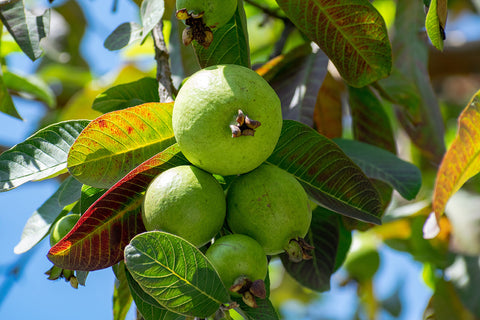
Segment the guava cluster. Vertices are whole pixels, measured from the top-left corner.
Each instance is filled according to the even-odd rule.
[[[276,93],[264,79],[251,69],[236,65],[218,65],[203,69],[187,79],[179,91],[174,104],[172,122],[174,134],[181,151],[191,164],[173,167],[163,172],[153,179],[146,191],[142,209],[142,218],[147,231],[160,230],[178,235],[197,247],[206,247],[206,255],[218,272],[221,279],[234,296],[241,296],[248,305],[256,307],[255,297],[265,298],[265,287],[263,281],[266,277],[268,263],[267,256],[286,252],[294,262],[309,258],[308,250],[312,249],[303,239],[309,230],[311,219],[311,210],[308,197],[304,189],[295,177],[286,171],[266,162],[267,158],[271,155],[279,139],[282,125],[282,118],[280,101]]]

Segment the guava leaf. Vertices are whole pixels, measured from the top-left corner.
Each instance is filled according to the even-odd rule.
[[[72,210],[72,212],[80,214],[82,214],[96,201],[107,191],[106,189],[102,189],[93,187],[87,185],[83,185],[82,188],[80,197],[77,202],[75,206]]]
[[[145,292],[151,296],[161,305],[170,311],[189,316],[205,318],[215,313],[221,305],[230,301],[229,293],[223,284],[217,272],[205,256],[193,245],[179,237],[168,233],[156,231],[139,234],[131,240],[130,244],[125,247],[125,263],[130,273],[134,279]]]
[[[336,1],[324,0],[277,0],[278,4],[294,24],[323,50],[336,67],[342,77],[352,86],[361,87],[385,77],[390,73],[392,64],[392,53],[385,23],[379,12],[372,6],[368,0],[340,0]]]
[[[356,140],[380,147],[395,154],[396,152],[396,145],[392,127],[390,123],[390,120],[377,96],[376,96],[369,87],[358,88],[348,87],[349,97],[349,104],[352,116],[352,123],[353,133]]]
[[[199,63],[202,69],[203,68],[214,65],[225,64],[235,64],[250,67],[250,56],[249,51],[248,36],[246,32],[246,25],[245,14],[241,0],[235,13],[230,21],[225,25],[217,29],[213,29],[213,41],[207,49],[195,42],[197,41],[192,42]]]
[[[237,308],[234,309],[245,319],[248,320],[278,320],[279,318],[277,312],[274,307],[272,303],[269,299],[262,299],[256,298],[257,308],[253,308],[248,306],[240,299],[236,299],[236,302],[240,305],[240,310]]]
[[[68,157],[68,169],[73,176],[85,184],[100,188],[109,188],[131,170],[147,159],[161,151],[175,142],[172,126],[171,117],[174,103],[147,103],[133,107],[108,113],[101,116],[92,121],[82,132],[71,147]]]
[[[343,129],[342,118],[342,97],[345,90],[345,85],[343,81],[336,79],[328,72],[318,93],[313,116],[315,127],[317,131],[328,138],[332,138],[341,137]]]
[[[295,67],[291,68],[285,68],[272,79],[269,82],[278,95],[281,101],[282,109],[283,119],[297,120],[309,126],[313,126],[313,116],[318,93],[327,72],[328,58],[317,46],[311,54],[300,58],[295,61]]]
[[[49,34],[50,24],[50,10],[46,10],[42,15],[36,16],[24,8],[23,0],[12,0],[0,5],[0,18],[7,29],[24,53],[33,61],[40,57],[42,55],[43,51],[40,45],[41,40]]]
[[[334,141],[363,171],[369,178],[380,180],[387,183],[398,191],[405,199],[410,200],[414,199],[420,190],[422,180],[420,170],[414,165],[399,158],[392,153],[381,148],[365,143],[359,141],[342,139],[335,139]]]
[[[17,255],[23,253],[31,249],[43,239],[48,234],[53,223],[60,217],[66,206],[75,202],[80,198],[82,184],[73,178],[69,176],[59,187],[56,192],[39,207],[26,222],[19,243],[14,247],[14,251]]]
[[[123,249],[136,234],[145,231],[141,216],[141,209],[144,192],[150,183],[158,174],[172,167],[189,163],[181,153],[177,143],[144,162],[128,174],[111,188],[86,211],[73,229],[60,241],[49,250],[48,257],[54,264],[65,269],[90,271],[110,267],[123,259]]]
[[[144,318],[146,320],[180,320],[185,319],[185,316],[180,315],[167,310],[163,307],[151,296],[146,293],[134,279],[126,267],[125,268],[126,276],[130,290],[132,296],[134,301],[137,308]]]
[[[157,79],[146,77],[136,81],[115,86],[108,89],[104,92],[97,96],[92,105],[92,109],[105,113],[139,105],[144,103],[153,102],[159,102],[158,85]]]
[[[0,155],[0,191],[7,191],[17,187],[27,182],[53,177],[66,171],[67,165],[67,156],[70,148],[81,131],[88,125],[89,121],[85,120],[71,120],[50,125],[38,131],[24,141],[11,148]]]
[[[129,45],[134,42],[139,41],[142,37],[142,30],[143,32],[142,26],[134,22],[126,22],[121,24],[105,39],[104,43],[104,47],[110,51],[119,50]]]
[[[56,98],[54,93],[50,87],[40,78],[34,75],[24,76],[7,71],[4,71],[3,76],[5,85],[9,88],[7,89],[13,90],[22,94],[27,94],[32,96],[37,99],[46,103],[50,107],[54,107],[56,104]]]
[[[126,269],[122,260],[118,265],[112,267],[116,277],[114,285],[113,298],[113,320],[125,320],[128,312],[131,306],[132,300],[132,296],[129,285],[126,273]]]
[[[3,77],[3,76],[0,72],[0,112],[2,112],[15,118],[22,120],[22,118],[18,112],[14,104],[7,87],[4,82]]]
[[[458,130],[455,138],[444,156],[437,174],[434,190],[432,206],[438,221],[440,217],[443,213],[447,202],[454,193],[458,191],[465,182],[480,171],[480,128],[478,124],[480,123],[480,90],[472,98],[467,106],[460,115],[458,119]]]
[[[330,278],[333,273],[336,262],[337,251],[339,240],[340,216],[322,207],[317,207],[312,213],[312,221],[310,229],[304,239],[315,248],[311,253],[313,259],[301,261],[297,263],[289,261],[288,254],[281,254],[280,258],[287,272],[301,284],[306,287],[319,292],[330,290]]]
[[[164,14],[165,10],[165,1],[151,0],[143,0],[140,8],[140,12],[142,21],[142,40],[146,38],[150,32],[161,19]]]
[[[443,51],[445,36],[445,29],[447,17],[447,0],[431,0],[430,4],[426,18],[425,25],[427,33],[432,43],[438,50]]]
[[[304,124],[290,120],[284,120],[281,136],[274,151],[267,161],[293,174],[301,183],[312,198],[326,208],[352,218],[376,224],[381,224],[380,218],[382,214],[381,201],[378,192],[364,173],[335,143]]]

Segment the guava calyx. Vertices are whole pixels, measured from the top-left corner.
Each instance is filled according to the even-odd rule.
[[[240,276],[235,280],[233,285],[228,289],[231,291],[239,294],[242,296],[242,300],[249,306],[253,308],[259,307],[256,302],[255,297],[262,299],[266,299],[266,290],[264,281],[260,279],[256,280],[252,282],[251,280],[244,276]]]
[[[184,20],[187,26],[182,33],[182,40],[185,46],[187,46],[194,40],[195,40],[206,49],[208,48],[213,40],[213,33],[209,27],[204,23],[203,18],[203,12],[197,14],[189,11],[185,8],[176,11],[176,15],[177,19]]]
[[[290,261],[297,263],[302,261],[304,260],[308,260],[312,259],[312,256],[311,256],[309,251],[313,250],[314,246],[311,245],[302,238],[298,237],[297,239],[292,239],[289,243],[285,250],[288,255]]]
[[[74,270],[64,269],[58,267],[54,265],[49,269],[49,270],[44,273],[48,276],[47,280],[56,280],[62,278],[64,278],[66,282],[69,282],[72,287],[76,289],[78,289],[78,283],[79,285],[77,278],[75,277]]]
[[[233,125],[229,125],[232,132],[232,137],[234,138],[242,136],[254,136],[255,130],[257,128],[262,124],[258,121],[254,120],[245,115],[243,111],[239,109],[238,114],[235,120],[237,124]]]

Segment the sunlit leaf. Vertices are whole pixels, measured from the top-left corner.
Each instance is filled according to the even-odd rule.
[[[458,119],[458,129],[456,137],[447,151],[438,170],[435,185],[433,197],[433,209],[438,219],[443,214],[447,202],[452,195],[469,179],[480,172],[480,90],[473,97]]]
[[[161,19],[164,14],[165,10],[165,1],[151,0],[143,0],[140,8],[140,12],[142,21],[142,38],[145,39],[155,26]]]
[[[78,199],[78,201],[75,206],[72,210],[72,212],[80,214],[82,214],[96,201],[108,190],[105,189],[97,188],[86,185],[83,185],[82,187],[80,199]]]
[[[105,113],[122,109],[150,102],[159,102],[158,83],[156,79],[146,77],[136,81],[124,84],[117,85],[108,89],[97,97],[93,103],[92,109]]]
[[[250,59],[248,41],[246,29],[245,13],[243,9],[243,5],[240,3],[232,19],[225,25],[217,29],[213,29],[213,41],[207,49],[195,42],[194,40],[193,44],[199,63],[202,68],[209,66],[221,64],[235,64],[250,67]]]
[[[51,227],[55,221],[59,219],[62,213],[65,214],[68,212],[63,212],[65,207],[66,206],[78,200],[80,196],[82,184],[71,177],[69,177],[62,183],[56,192],[39,207],[27,221],[22,233],[20,242],[15,246],[14,251],[17,255],[23,253],[31,249],[43,239],[48,234]]]
[[[43,51],[40,45],[41,40],[49,35],[50,21],[50,10],[46,10],[43,14],[36,16],[24,8],[23,0],[14,0],[0,4],[0,18],[3,23],[9,32],[13,37],[22,50],[31,60],[35,60],[40,57]]]
[[[342,121],[342,95],[345,90],[345,83],[336,79],[328,72],[317,95],[313,117],[315,128],[321,134],[329,138],[341,137],[343,128]]]
[[[4,82],[3,76],[0,72],[0,112],[4,113],[18,119],[22,120],[22,118],[19,114],[14,104],[7,87]]]
[[[425,25],[428,35],[433,45],[439,50],[443,51],[445,36],[445,28],[447,16],[447,0],[431,0],[430,4],[426,18]]]
[[[46,103],[50,107],[54,107],[56,104],[55,95],[52,90],[43,80],[36,76],[32,75],[28,76],[24,76],[7,71],[5,71],[3,75],[5,84],[9,89],[23,94],[27,94]]]
[[[39,180],[55,176],[66,171],[67,165],[67,156],[70,148],[79,134],[87,125],[90,121],[82,120],[72,120],[51,125],[40,130],[28,138],[23,142],[18,144],[0,155],[0,191],[6,191],[14,188],[24,183],[31,181]]]
[[[110,267],[123,259],[123,249],[136,234],[145,231],[141,216],[141,208],[143,200],[143,195],[150,182],[160,173],[174,166],[188,164],[176,144],[149,159],[133,170],[96,201],[82,216],[76,225],[67,236],[50,249],[48,257],[53,263],[65,269],[84,270],[90,271]]]
[[[163,307],[151,296],[147,294],[133,278],[129,271],[125,268],[126,277],[129,285],[130,291],[135,302],[136,307],[145,319],[146,320],[180,320],[185,319],[185,316],[180,315],[167,310]]]
[[[318,93],[327,72],[328,58],[318,47],[314,49],[313,53],[295,60],[294,67],[285,68],[269,81],[281,100],[283,118],[299,121],[309,126],[313,126],[313,116]]]
[[[72,146],[68,156],[68,169],[73,176],[85,184],[101,188],[109,188],[127,173],[141,163],[155,154],[163,150],[175,142],[171,120],[171,116],[173,108],[173,103],[148,103],[112,112],[103,115],[92,121],[85,129]]]
[[[341,0],[337,1],[323,0],[277,0],[277,2],[294,24],[322,49],[332,61],[344,79],[352,86],[360,87],[385,77],[390,73],[392,61],[390,44],[384,20],[375,8],[366,0]]]
[[[290,120],[284,120],[281,136],[272,155],[268,158],[267,162],[274,164],[296,176],[311,197],[321,205],[333,211],[362,221],[380,224],[381,210],[381,203],[378,193],[375,188],[359,167],[349,158],[345,154],[334,142],[323,136],[311,128],[298,122]]]
[[[315,291],[328,291],[330,288],[330,278],[333,273],[336,262],[337,251],[339,240],[340,216],[322,207],[317,207],[312,214],[312,221],[310,230],[304,239],[315,248],[311,253],[312,259],[299,262],[291,262],[286,254],[281,255],[282,262],[289,274],[304,286]]]
[[[119,50],[132,43],[138,41],[142,38],[142,26],[134,22],[125,22],[120,25],[105,39],[104,43],[104,47],[112,51]]]
[[[179,237],[165,232],[155,231],[138,234],[125,249],[125,262],[129,272],[142,289],[154,298],[161,305],[170,311],[185,315],[204,318],[213,315],[221,305],[230,301],[228,292],[214,268],[204,255],[193,245]]]
[[[380,180],[389,184],[397,190],[405,199],[410,200],[414,199],[418,192],[421,186],[421,175],[420,171],[416,166],[397,157],[396,155],[381,148],[355,140],[335,139],[335,141],[340,147],[365,173],[368,177]]]

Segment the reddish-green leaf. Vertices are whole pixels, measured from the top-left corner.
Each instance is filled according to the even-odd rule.
[[[314,114],[313,113],[315,128],[316,130],[323,135],[329,138],[334,138],[341,137],[343,128],[342,121],[342,95],[345,90],[345,86],[344,82],[336,79],[328,72],[318,93],[315,105]]]
[[[438,220],[443,213],[447,202],[452,195],[459,190],[462,185],[469,179],[480,171],[480,91],[478,91],[458,118],[458,131],[454,140],[445,155],[438,171],[435,186],[433,198],[433,209]]]
[[[109,190],[86,211],[76,225],[67,236],[50,249],[48,257],[54,264],[65,269],[80,270],[94,270],[109,267],[123,259],[123,250],[133,236],[145,230],[141,218],[141,207],[143,199],[143,194],[151,180],[163,171],[175,166],[189,163],[181,153],[176,144],[149,159],[133,170]]]
[[[273,153],[267,161],[293,174],[302,184],[311,197],[324,207],[339,213],[362,221],[380,224],[380,218],[382,214],[381,203],[378,192],[360,168],[333,142],[306,125],[290,120],[284,120],[281,136]]]
[[[82,183],[99,188],[109,188],[131,170],[147,159],[161,151],[175,142],[171,120],[173,103],[147,103],[133,107],[104,114],[91,122],[83,131],[72,146],[69,153],[67,162],[70,173]]]
[[[344,79],[352,86],[360,87],[385,77],[390,73],[392,62],[391,49],[384,20],[378,11],[372,6],[368,0],[277,0],[277,2],[294,24],[322,49],[332,61]]]

